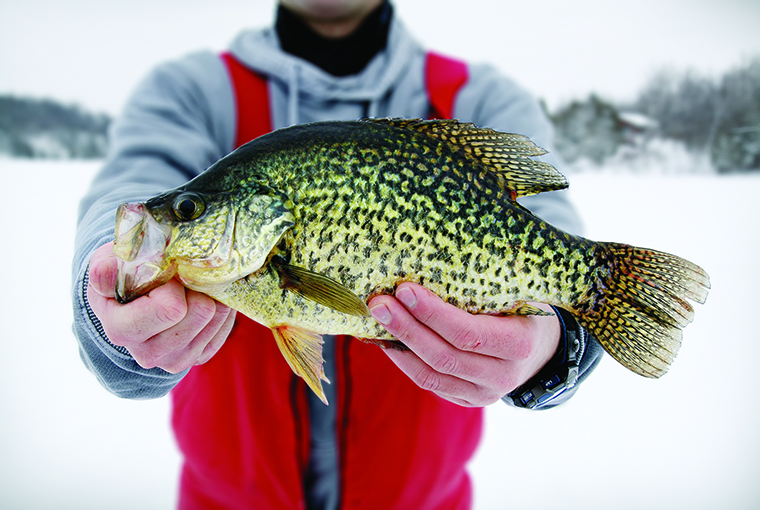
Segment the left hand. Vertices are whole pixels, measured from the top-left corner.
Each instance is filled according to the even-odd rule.
[[[402,283],[397,289],[394,296],[378,296],[369,301],[369,308],[375,318],[393,335],[408,347],[410,351],[384,350],[390,359],[420,387],[432,391],[443,398],[463,406],[484,406],[495,402],[529,380],[552,358],[558,347],[561,331],[557,316],[506,316],[472,315],[444,301],[424,287],[411,283]],[[550,305],[530,303],[539,308],[553,313]]]

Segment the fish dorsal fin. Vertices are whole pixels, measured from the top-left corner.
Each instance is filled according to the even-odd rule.
[[[305,298],[340,312],[361,317],[369,317],[370,314],[366,303],[350,290],[338,282],[324,275],[316,273],[304,268],[287,264],[280,256],[274,256],[270,262],[279,275],[282,287],[298,294]]]
[[[498,174],[506,188],[512,192],[512,198],[567,188],[568,184],[564,176],[550,164],[532,159],[531,156],[540,156],[548,152],[538,146],[527,137],[519,134],[505,133],[454,120],[432,120],[392,118],[366,120],[422,133],[446,143],[455,151],[463,151],[466,157],[473,159],[489,170]]]

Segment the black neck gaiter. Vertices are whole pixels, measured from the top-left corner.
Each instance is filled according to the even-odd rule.
[[[334,76],[346,76],[359,73],[377,53],[386,47],[393,6],[386,0],[368,15],[356,31],[345,37],[335,39],[323,37],[314,31],[303,21],[281,5],[278,8],[275,27],[282,49],[286,52],[310,62]]]

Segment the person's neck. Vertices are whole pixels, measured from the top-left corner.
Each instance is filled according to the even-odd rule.
[[[363,19],[353,31],[342,37],[327,37],[319,33],[305,21],[282,6],[278,7],[275,28],[283,50],[310,62],[334,76],[345,76],[359,73],[376,54],[385,48],[392,14],[391,4],[386,0]]]

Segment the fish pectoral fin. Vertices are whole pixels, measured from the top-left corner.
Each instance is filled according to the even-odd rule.
[[[526,316],[530,315],[539,316],[552,316],[556,314],[546,311],[534,306],[524,302],[517,302],[514,307],[506,311],[503,312],[499,315],[507,315],[512,316],[517,315]]]
[[[362,317],[369,317],[370,314],[366,303],[344,285],[322,274],[316,273],[304,268],[287,264],[277,256],[271,260],[273,266],[279,274],[282,287],[298,294],[305,298],[313,301],[342,313]]]
[[[416,131],[446,143],[456,151],[460,151],[467,158],[477,163],[471,167],[473,172],[480,172],[485,169],[493,173],[510,192],[510,199],[556,190],[568,188],[568,183],[565,177],[549,163],[536,160],[530,157],[543,155],[548,152],[537,145],[526,136],[518,134],[501,132],[452,119],[440,119],[432,120],[392,118],[388,119],[363,119],[367,121],[389,125],[401,129]]]
[[[325,376],[323,367],[322,348],[323,341],[321,335],[298,327],[284,325],[272,328],[273,335],[281,352],[288,364],[295,374],[304,379],[307,384],[324,403],[329,405],[320,380],[330,382]]]

